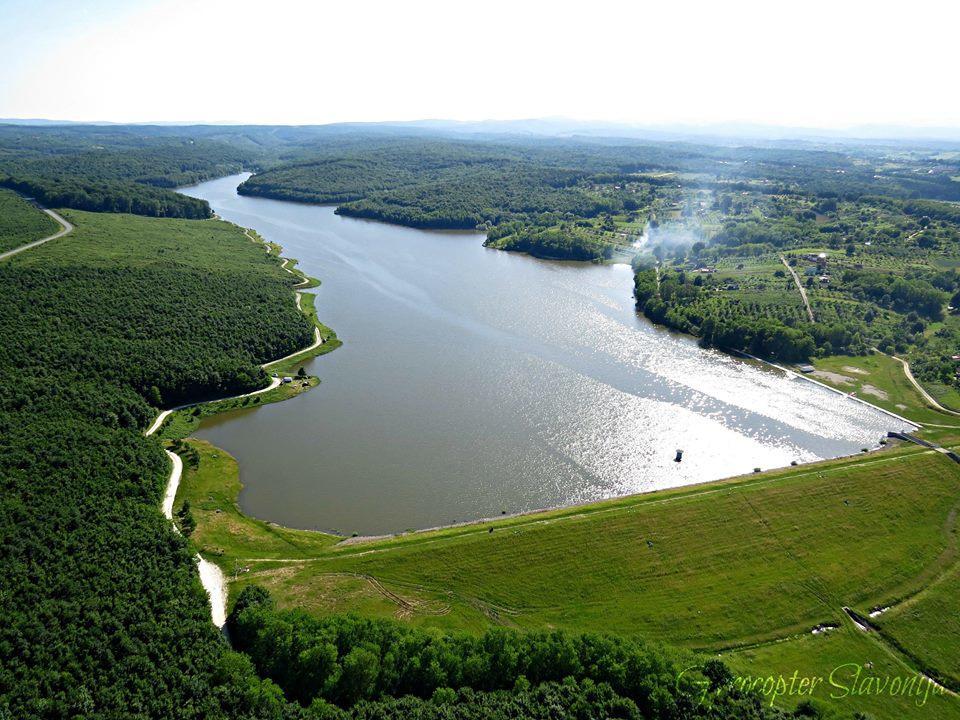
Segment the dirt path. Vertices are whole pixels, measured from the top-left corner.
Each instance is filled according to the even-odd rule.
[[[199,553],[195,556],[198,566],[198,570],[201,582],[209,597],[211,608],[211,618],[215,626],[222,628],[226,621],[226,603],[227,599],[226,584],[226,579],[219,567],[207,561]],[[174,532],[179,534],[179,530],[173,520],[173,506],[182,475],[183,465],[182,461],[178,455],[166,449],[167,454],[171,460],[172,468],[165,491],[162,507],[164,517],[171,522]]]
[[[212,623],[221,630],[226,623],[227,582],[222,570],[216,565],[206,560],[197,552],[196,558],[200,580],[210,599]],[[175,532],[180,533],[173,521],[173,508],[183,469],[182,459],[175,453],[165,450],[171,460],[172,468],[165,490],[161,508],[165,518],[171,521]],[[261,368],[266,369],[270,366],[319,347],[324,341],[319,329],[314,325],[314,342],[310,345],[281,358],[262,364]],[[150,436],[157,432],[169,415],[174,411],[201,404],[207,401],[180,405],[161,411],[144,434]],[[271,377],[270,382],[266,387],[250,392],[218,399],[210,402],[248,397],[267,392],[279,386],[283,380],[277,377]],[[50,214],[64,223],[64,230],[58,234],[15,250],[17,252],[66,234],[74,227],[51,212]],[[296,307],[301,310],[301,292],[295,292]],[[283,264],[284,269],[293,274],[286,266],[289,261],[285,260]],[[245,233],[251,240],[256,241],[245,228]],[[305,280],[297,285],[307,284],[310,280]]]
[[[223,400],[237,399],[256,395],[267,392],[277,387],[281,384],[281,379],[272,377],[269,385],[257,390],[242,394],[227,397],[209,401],[203,401],[179,405],[160,412],[152,424],[144,434],[148,436],[152,435],[161,427],[163,423],[170,414],[178,410],[187,408],[202,404],[206,402],[217,402]],[[302,350],[294,354],[299,354]],[[319,329],[316,334],[319,335]]]
[[[914,377],[907,361],[894,355],[889,355],[895,360],[902,364],[906,377],[931,407],[945,413],[956,416],[960,416],[960,412],[953,411],[939,404],[922,386]],[[877,352],[882,352],[874,348],[872,348]]]
[[[324,343],[324,340],[319,329],[315,325],[314,330],[314,342],[308,346],[283,357],[266,364],[262,367],[266,368],[270,366],[295,357],[301,354],[315,349]]]
[[[799,277],[793,268],[789,264],[782,252],[779,257],[781,261],[794,280],[795,284],[801,295],[809,320],[811,323],[815,322],[815,318],[804,287],[803,287]]]
[[[41,207],[40,209],[61,225],[61,230],[54,234],[46,237],[26,244],[8,251],[0,253],[0,261],[4,260],[15,255],[27,250],[64,236],[73,231],[74,226],[58,214],[51,210]]]

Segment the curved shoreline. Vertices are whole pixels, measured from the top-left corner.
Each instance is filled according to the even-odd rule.
[[[195,556],[201,583],[209,598],[211,609],[211,620],[219,630],[225,627],[228,594],[226,577],[220,567],[206,559],[198,552]],[[183,404],[161,411],[143,434],[148,437],[156,433],[172,413],[182,409],[206,404],[255,396],[277,388],[283,383],[280,377],[271,377],[268,386],[249,392],[226,397]],[[173,508],[183,472],[183,460],[174,452],[164,449],[171,461],[172,467],[165,488],[161,508],[164,517],[171,522],[174,532],[181,534],[173,519]],[[271,366],[292,359],[316,349],[327,342],[316,322],[312,321],[314,333],[314,343],[280,358],[259,365],[264,371]],[[304,275],[303,280],[292,287],[296,288],[310,285],[311,279]],[[294,290],[296,307],[302,312],[300,291]],[[288,266],[290,259],[286,257],[280,267],[295,276]],[[73,230],[73,225],[59,234],[35,243],[45,242]],[[255,242],[264,242],[250,236],[249,229],[244,228],[244,235]],[[34,244],[21,248],[26,249]]]
[[[326,529],[308,529],[300,527],[282,525],[272,520],[245,513],[245,517],[292,530],[314,532],[325,536],[339,538],[339,545],[344,547],[368,541],[487,523],[510,518],[523,517],[591,505],[597,502],[609,502],[657,492],[663,488],[577,503],[563,503],[555,505],[547,505],[490,516],[479,517],[392,533],[381,533],[366,535],[353,535]],[[799,378],[825,389],[831,393],[856,402],[904,424],[911,430],[922,426],[918,423],[890,411],[784,367],[740,351],[727,350],[717,347],[720,352],[735,358],[747,358],[785,374],[789,379]],[[862,455],[861,450],[849,453],[800,463],[800,467],[809,467],[821,462],[854,458]],[[689,484],[693,487],[709,483],[720,483],[742,477],[740,473],[705,481],[699,479]],[[256,230],[244,229],[244,235],[254,242],[273,244],[260,236]],[[696,337],[648,319],[652,325],[692,337]],[[791,466],[785,465],[765,469],[770,471],[785,470]],[[284,259],[283,269],[294,274],[289,267],[290,259]],[[285,203],[288,199],[274,199]],[[307,201],[304,205],[317,205]],[[877,446],[874,451],[882,448]]]

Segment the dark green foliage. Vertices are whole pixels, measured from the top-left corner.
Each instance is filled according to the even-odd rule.
[[[240,193],[311,202],[341,203],[337,213],[423,228],[472,229],[484,224],[497,224],[511,219],[533,218],[543,214],[593,217],[604,211],[623,210],[623,199],[603,197],[589,191],[583,171],[560,164],[563,156],[545,155],[528,148],[472,143],[405,141],[363,152],[354,150],[346,157],[328,157],[312,162],[283,166],[253,177],[241,186]]]
[[[0,186],[16,189],[48,206],[105,212],[120,212],[159,217],[206,218],[212,215],[206,202],[178,194],[167,189],[238,171],[252,155],[226,143],[195,139],[187,129],[180,129],[180,135],[158,135],[145,128],[137,134],[126,128],[27,128],[0,125]]]
[[[908,279],[889,273],[866,272],[853,270],[849,270],[844,273],[843,280],[844,286],[854,297],[871,300],[879,305],[905,314],[914,311],[926,318],[934,320],[942,319],[944,306],[947,300],[946,294],[935,288],[926,280],[919,278]]]
[[[182,533],[188,539],[196,528],[196,523],[191,510],[189,500],[185,500],[181,508],[177,513],[179,520],[179,526]]]
[[[241,594],[228,622],[235,646],[249,655],[260,673],[274,680],[293,699],[311,708],[311,716],[323,718],[432,717],[493,717],[754,718],[779,717],[779,712],[764,710],[757,696],[740,694],[730,684],[722,666],[712,661],[706,682],[714,683],[710,693],[681,671],[690,666],[659,649],[637,641],[598,635],[571,635],[561,632],[521,633],[495,628],[478,637],[462,634],[442,635],[387,621],[339,615],[320,619],[295,610],[275,610],[264,590],[249,585]],[[346,714],[329,706],[352,709]],[[546,712],[555,705],[557,714]]]
[[[61,228],[55,221],[40,210],[21,198],[12,191],[0,189],[0,252],[14,248],[56,233]]]
[[[206,218],[212,215],[206,202],[180,195],[168,190],[119,181],[92,181],[82,177],[70,177],[53,179],[35,175],[0,176],[0,185],[33,197],[43,204],[55,208],[65,207],[98,212],[119,212],[158,217]]]
[[[810,330],[790,327],[773,318],[759,318],[746,314],[721,314],[719,305],[697,303],[698,298],[713,292],[684,273],[662,272],[658,287],[656,270],[639,268],[635,273],[635,296],[638,308],[651,320],[700,337],[704,343],[725,349],[743,351],[763,357],[787,361],[805,360],[815,352],[816,345]]]
[[[594,234],[583,229],[565,224],[556,228],[542,228],[511,223],[506,226],[500,226],[491,231],[485,244],[498,249],[525,252],[536,257],[555,259],[587,261],[609,259],[612,255],[614,247],[611,243],[602,241]]]
[[[173,533],[158,509],[170,464],[156,441],[141,434],[156,412],[145,400],[159,392],[165,402],[247,388],[264,380],[257,364],[309,342],[309,328],[292,303],[288,275],[233,228],[205,223],[74,214],[76,233],[1,263],[0,342],[0,617],[0,716],[23,718],[175,717],[180,718],[281,717],[283,699],[247,670],[226,667],[225,643],[210,623],[208,603],[185,539]],[[189,258],[157,251],[187,238],[196,250]],[[128,253],[123,262],[110,258],[119,251]]]
[[[496,720],[514,718],[529,720],[579,720],[583,718],[621,718],[625,720],[639,720],[643,717],[635,703],[618,695],[606,684],[598,685],[589,680],[581,681],[571,680],[561,683],[544,683],[533,688],[479,692],[466,688],[455,691],[446,687],[437,691],[432,699],[423,699],[412,696],[360,702],[349,710],[343,710],[333,705],[319,702],[307,710],[307,717],[313,720]]]
[[[69,368],[95,376],[106,382],[132,388],[142,395],[167,407],[189,400],[233,394],[253,390],[267,383],[266,375],[255,363],[274,358],[310,343],[310,335],[288,300],[286,278],[248,278],[242,285],[235,276],[176,267],[173,263],[144,268],[35,267],[26,272],[13,265],[0,265],[0,277],[9,294],[0,313],[0,329],[6,340],[2,353],[12,359],[25,356],[28,363],[19,370],[43,377],[54,368]],[[48,313],[45,319],[28,325],[23,321],[42,307]],[[197,297],[211,304],[208,311],[197,312]]]
[[[960,206],[948,203],[925,200],[912,200],[903,203],[903,208],[906,213],[910,215],[936,219],[960,224]]]

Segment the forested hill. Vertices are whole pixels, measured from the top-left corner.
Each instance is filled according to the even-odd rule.
[[[935,152],[893,158],[888,150],[860,146],[823,148],[769,147],[719,147],[673,143],[642,143],[626,140],[574,140],[515,138],[468,140],[437,137],[377,137],[360,144],[345,138],[328,139],[290,152],[241,185],[240,193],[303,202],[335,203],[339,214],[425,228],[488,230],[492,246],[549,257],[598,260],[610,257],[610,246],[628,242],[645,221],[675,207],[685,192],[696,190],[761,193],[765,195],[796,194],[812,198],[856,199],[870,194],[910,201],[920,199],[960,200],[960,163],[955,159],[932,162]]]
[[[273,697],[242,664],[232,659],[210,620],[208,603],[185,540],[172,532],[158,509],[170,465],[156,440],[142,435],[161,403],[252,389],[267,381],[258,364],[310,343],[311,330],[291,300],[291,276],[233,226],[216,221],[155,220],[131,216],[65,212],[77,229],[69,235],[0,263],[0,463],[0,577],[0,718],[261,718]]]
[[[252,152],[221,141],[196,139],[187,132],[178,136],[158,136],[146,131],[137,133],[127,129],[67,129],[55,127],[33,128],[0,125],[0,185],[36,198],[47,206],[106,212],[121,212],[160,217],[207,218],[211,213],[206,202],[175,193],[170,188],[239,171],[253,156]]]

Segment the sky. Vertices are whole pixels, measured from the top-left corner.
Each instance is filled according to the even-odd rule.
[[[123,122],[180,121],[297,124],[439,118],[469,120],[556,117],[653,125],[704,125],[739,122],[818,128],[894,125],[960,127],[956,42],[960,3],[946,1],[772,0],[657,1],[393,0],[306,1],[302,0],[0,0],[0,117]]]

